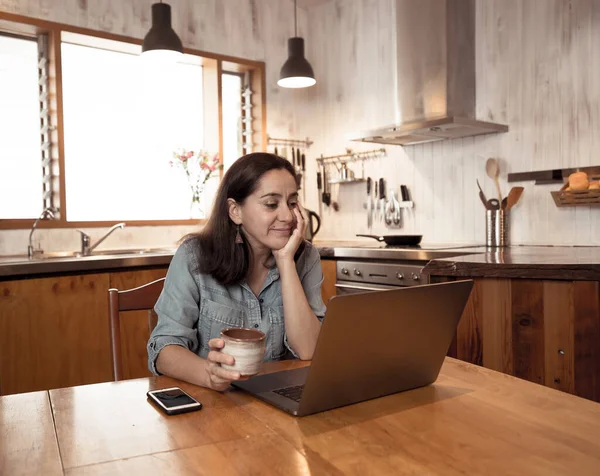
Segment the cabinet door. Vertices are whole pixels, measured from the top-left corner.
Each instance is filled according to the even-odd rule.
[[[323,302],[327,305],[330,298],[336,295],[335,285],[336,281],[336,260],[329,260],[323,259],[321,263],[324,276],[324,279],[322,287],[322,296]]]
[[[562,281],[522,279],[474,278],[474,287],[458,326],[455,340],[448,355],[479,365],[596,401],[600,401],[600,283],[588,281]],[[456,279],[432,277],[432,283]]]
[[[88,275],[51,277],[0,282],[0,394],[8,394],[57,388],[112,380],[110,357],[107,292],[109,285],[109,274],[86,274]]]
[[[148,311],[131,311],[121,313],[120,318],[122,359],[124,379],[145,377],[151,375],[147,367],[147,352],[146,345],[150,334],[148,322]],[[168,268],[164,267],[157,269],[148,269],[117,272],[110,273],[110,287],[122,290],[131,289],[148,283],[166,276]]]

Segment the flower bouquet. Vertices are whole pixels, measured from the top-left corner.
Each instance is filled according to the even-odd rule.
[[[212,154],[205,150],[193,151],[189,151],[185,149],[178,149],[173,152],[173,158],[168,162],[171,167],[182,169],[185,173],[189,185],[191,190],[191,203],[190,212],[191,218],[202,218],[204,215],[201,205],[201,195],[204,189],[206,183],[213,173],[222,167],[220,163],[218,154]]]

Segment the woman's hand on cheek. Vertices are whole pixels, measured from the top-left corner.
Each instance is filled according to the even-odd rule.
[[[289,259],[293,260],[294,256],[300,245],[304,239],[306,227],[306,214],[302,206],[298,203],[292,210],[296,219],[296,225],[286,245],[282,248],[278,250],[274,250],[273,254],[277,262]]]

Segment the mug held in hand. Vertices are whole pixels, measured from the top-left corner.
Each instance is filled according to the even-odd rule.
[[[225,344],[221,351],[226,354],[231,355],[234,359],[234,365],[228,365],[221,362],[221,367],[230,370],[239,372],[242,378],[247,378],[259,373],[264,357],[266,341],[266,337],[264,333],[255,329],[241,328],[228,328],[221,331],[221,338]]]

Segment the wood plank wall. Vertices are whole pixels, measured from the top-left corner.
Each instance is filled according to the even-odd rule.
[[[514,280],[485,278],[476,279],[472,294],[457,329],[456,342],[450,354],[460,359],[593,400],[600,401],[600,283],[581,281]],[[436,277],[432,277],[432,282],[441,281]]]
[[[501,159],[501,188],[507,193],[506,173],[560,167],[599,165],[600,127],[600,58],[596,51],[600,42],[600,0],[486,0],[477,2],[476,25],[477,97],[479,118],[509,123],[510,133],[405,147],[387,146],[388,157],[365,163],[365,174],[376,178],[386,177],[390,189],[398,190],[400,184],[408,184],[416,203],[415,209],[404,214],[405,226],[392,232],[422,233],[429,242],[483,242],[485,230],[484,211],[478,200],[475,179],[479,179],[488,195],[494,194],[494,185],[485,175],[485,158],[492,156]],[[316,139],[310,153],[329,155],[343,153],[345,148],[368,149],[378,146],[349,141],[362,130],[388,125],[398,120],[394,94],[395,82],[403,79],[394,77],[394,0],[337,0],[308,10],[307,54],[317,75],[317,85],[306,93],[306,106],[298,112],[297,124],[300,135]],[[512,243],[539,244],[600,244],[600,209],[585,207],[558,209],[553,202],[549,192],[557,187],[550,185],[536,186],[527,181],[521,203],[512,211]],[[324,210],[324,226],[318,237],[347,239],[358,233],[368,233],[366,215],[362,206],[367,191],[360,185],[347,185],[339,189],[340,211]],[[314,170],[312,163],[308,175],[312,209],[317,209]],[[378,221],[372,231],[382,235],[391,230]]]

